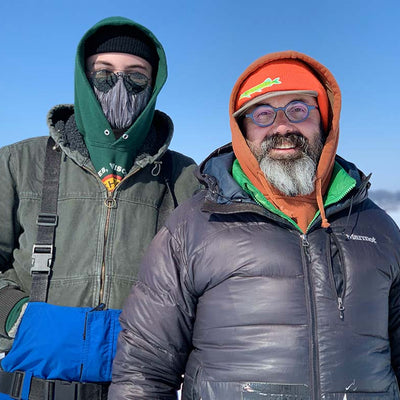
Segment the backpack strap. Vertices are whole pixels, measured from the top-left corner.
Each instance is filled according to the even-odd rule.
[[[53,139],[49,137],[46,148],[42,186],[41,207],[37,219],[37,233],[36,242],[33,246],[32,255],[32,266],[30,271],[32,278],[30,301],[35,302],[47,302],[48,286],[54,255],[54,244],[55,230],[58,222],[57,209],[58,194],[61,154],[61,150],[57,148]]]
[[[178,205],[178,202],[174,191],[172,186],[171,185],[171,180],[173,173],[173,169],[172,154],[170,150],[167,150],[163,157],[162,156],[163,166],[161,172],[167,187],[171,195],[173,201],[174,207],[175,209]]]
[[[167,150],[159,161],[157,162],[158,166],[158,171],[157,176],[159,173],[164,183],[166,188],[164,193],[162,199],[158,212],[158,216],[156,230],[157,231],[164,225],[166,220],[168,216],[178,205],[178,201],[174,192],[172,179],[174,166],[173,164],[172,155],[171,151]]]
[[[3,393],[7,396],[0,398],[17,399],[41,400],[45,399],[60,400],[107,400],[109,382],[83,382],[59,380],[48,380],[30,376],[25,372],[21,371],[7,372],[0,369],[0,393]],[[24,395],[24,387],[28,378],[30,380],[27,392],[30,394],[26,397]]]

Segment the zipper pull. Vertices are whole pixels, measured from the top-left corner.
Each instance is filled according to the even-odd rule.
[[[104,201],[105,206],[110,209],[115,208],[116,208],[117,204],[116,199],[111,196],[113,195],[109,195]]]
[[[92,312],[99,311],[103,311],[105,308],[105,303],[100,303],[100,304],[91,310],[89,311]]]
[[[307,260],[307,262],[310,262],[311,260],[310,249],[310,244],[309,242],[306,234],[301,234],[303,235],[300,235],[302,243],[302,247],[304,252],[304,254]]]
[[[302,243],[303,247],[309,247],[309,242],[306,234],[302,234],[301,236],[302,240]]]
[[[343,305],[343,301],[341,297],[338,297],[338,304],[339,316],[342,321],[344,318],[344,311],[345,309]]]

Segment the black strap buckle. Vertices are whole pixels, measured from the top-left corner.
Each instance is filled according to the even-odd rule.
[[[57,214],[49,213],[39,213],[36,221],[37,225],[44,226],[56,226],[58,221],[58,217]]]
[[[106,400],[108,396],[108,389],[110,382],[87,383],[77,381],[49,380],[38,378],[33,376],[30,382],[29,395],[29,400]],[[0,393],[3,393],[16,400],[21,400],[22,391],[25,377],[25,372],[21,371],[16,371],[11,373],[3,371],[0,367]]]
[[[14,399],[20,400],[21,399],[23,380],[24,382],[24,372],[16,371],[12,373],[12,375],[11,384],[9,396]]]
[[[85,400],[89,399],[94,400],[103,400],[107,398],[109,382],[97,383],[87,383],[74,381],[70,382],[61,380],[56,380],[52,381],[46,381],[45,392],[45,399],[52,400]]]
[[[44,245],[34,244],[32,252],[32,266],[30,272],[31,276],[38,273],[45,274],[49,275],[51,271],[50,266],[52,261],[53,255],[53,245]]]
[[[54,383],[53,396],[52,398],[56,400],[73,400],[78,399],[78,395],[77,391],[78,387],[78,382],[70,382],[59,380],[55,380]]]

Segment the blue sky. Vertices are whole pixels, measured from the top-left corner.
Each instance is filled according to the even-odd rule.
[[[372,173],[372,189],[400,190],[400,79],[400,2],[396,0],[369,1],[349,0],[326,1],[318,0],[273,2],[265,0],[241,1],[235,0],[171,1],[165,0],[116,0],[22,1],[1,1],[0,47],[2,64],[0,108],[2,128],[0,147],[32,136],[47,135],[46,114],[53,105],[73,102],[73,74],[76,46],[86,30],[101,19],[113,15],[121,15],[132,19],[151,29],[164,46],[167,55],[169,74],[168,80],[158,99],[157,108],[169,114],[174,119],[175,135],[171,147],[192,157],[199,162],[216,148],[230,141],[228,103],[231,90],[237,78],[249,64],[259,57],[272,51],[293,50],[303,52],[318,60],[332,71],[341,88],[343,98],[340,140],[338,154],[354,162],[367,174]]]

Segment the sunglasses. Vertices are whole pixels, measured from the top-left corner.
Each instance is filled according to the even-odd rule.
[[[149,83],[150,79],[145,75],[139,72],[126,73],[122,72],[114,72],[104,69],[96,71],[90,72],[88,73],[90,80],[95,87],[102,92],[106,93],[114,87],[117,82],[119,78],[122,78],[125,86],[129,94],[137,94],[141,92],[146,89]]]

